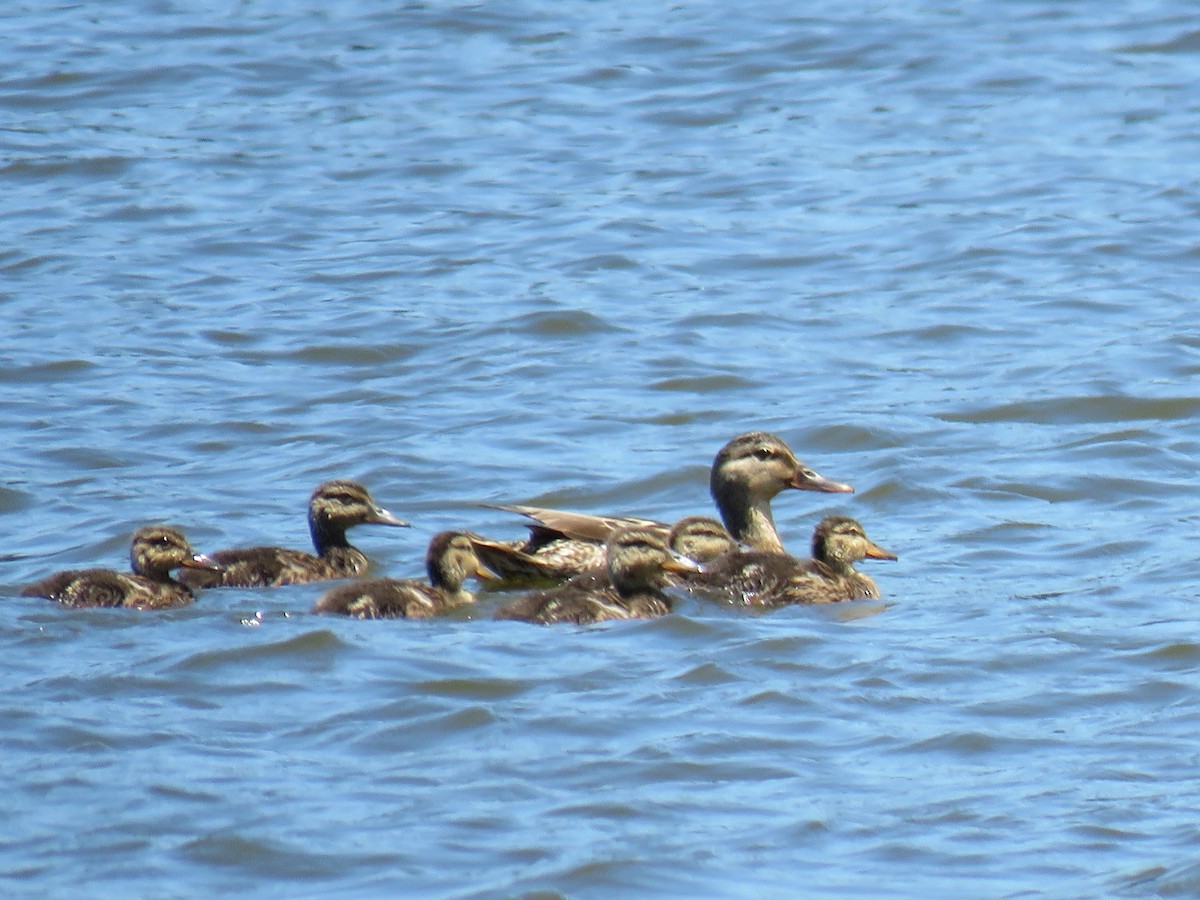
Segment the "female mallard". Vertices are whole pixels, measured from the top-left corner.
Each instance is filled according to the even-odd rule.
[[[224,567],[221,573],[189,573],[184,580],[197,587],[235,586],[239,587],[274,586],[355,577],[365,574],[369,564],[365,555],[347,541],[346,530],[362,523],[408,527],[406,523],[378,505],[363,485],[351,480],[333,480],[319,485],[310,498],[308,520],[316,555],[302,551],[273,547],[258,547],[220,550],[210,556]]]
[[[479,562],[469,535],[462,532],[441,532],[431,539],[426,556],[429,585],[416,580],[376,579],[349,583],[326,592],[315,605],[314,612],[339,614],[360,618],[427,618],[452,608],[474,601],[474,596],[464,588],[465,579],[472,576],[483,579],[495,577]]]
[[[210,558],[196,553],[179,530],[163,525],[142,527],[133,535],[130,554],[132,574],[103,569],[63,571],[24,588],[20,595],[45,597],[70,607],[125,607],[141,609],[163,609],[186,606],[196,599],[188,587],[171,577],[171,570],[182,567],[204,570],[219,570],[220,566]]]
[[[893,560],[898,556],[872,542],[856,520],[842,516],[828,516],[813,531],[811,559],[797,559],[786,554],[751,550],[731,549],[704,562],[700,572],[686,578],[686,588],[699,595],[732,603],[756,606],[776,606],[797,603],[824,603],[863,598],[878,598],[880,593],[873,579],[855,569],[853,564],[867,558]],[[692,538],[680,530],[681,522],[672,536],[672,546],[685,553]]]
[[[663,591],[673,573],[694,571],[694,565],[673,555],[666,545],[659,529],[634,526],[619,528],[612,533],[605,544],[606,565],[602,575],[594,571],[581,573],[557,588],[528,594],[498,611],[494,618],[545,624],[560,622],[587,624],[613,619],[652,618],[670,613],[672,601]]]
[[[832,481],[802,464],[781,437],[765,432],[752,432],[734,438],[719,451],[710,470],[710,492],[723,520],[734,539],[756,550],[784,552],[771,512],[771,500],[785,488],[823,492],[854,492],[850,485]],[[525,506],[501,507],[534,520],[528,541],[515,544],[479,539],[475,542],[481,558],[494,572],[507,579],[560,580],[603,563],[603,541],[615,528],[633,525],[657,528],[665,538],[670,526],[648,520],[570,513]]]

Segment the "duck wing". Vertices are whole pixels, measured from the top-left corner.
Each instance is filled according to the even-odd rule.
[[[564,537],[599,543],[605,542],[614,530],[623,527],[654,527],[662,530],[665,535],[670,527],[657,521],[632,517],[588,514],[523,505],[497,505],[485,504],[486,507],[514,513],[532,520],[534,524],[530,525],[531,541],[537,543],[539,539],[547,540]]]

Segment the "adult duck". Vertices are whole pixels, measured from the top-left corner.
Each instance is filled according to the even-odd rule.
[[[220,566],[210,558],[196,552],[179,530],[165,525],[155,525],[138,529],[133,535],[130,553],[131,569],[129,573],[97,568],[59,572],[22,589],[21,595],[45,597],[70,607],[124,607],[142,609],[165,609],[185,606],[194,602],[195,596],[188,586],[172,578],[171,571],[183,567],[197,570],[218,571]]]
[[[474,602],[474,595],[464,587],[466,579],[473,576],[484,580],[495,577],[479,561],[470,537],[464,532],[441,532],[431,538],[425,560],[429,582],[384,578],[353,582],[332,589],[319,598],[313,612],[344,615],[364,619],[391,618],[428,618],[459,606]]]
[[[376,524],[406,528],[408,524],[377,504],[363,485],[355,481],[340,479],[321,483],[312,493],[309,504],[308,522],[315,553],[270,546],[220,550],[210,555],[222,566],[222,571],[186,573],[185,581],[195,587],[235,586],[240,587],[273,586],[355,577],[366,574],[369,565],[367,557],[347,541],[346,530],[361,524]]]
[[[756,550],[785,552],[772,515],[771,501],[786,489],[836,493],[853,493],[853,486],[826,478],[805,465],[779,436],[765,432],[751,432],[734,438],[718,451],[710,470],[710,492],[726,528],[736,541]],[[603,541],[616,528],[633,526],[652,527],[666,537],[670,526],[650,520],[572,513],[527,506],[499,507],[533,519],[528,540],[515,543],[477,539],[476,548],[484,562],[502,578],[516,580],[561,580],[603,563]]]

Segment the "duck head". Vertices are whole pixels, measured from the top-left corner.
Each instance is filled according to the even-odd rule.
[[[710,491],[725,523],[733,537],[755,549],[782,552],[783,547],[776,531],[770,505],[772,499],[787,488],[829,493],[851,493],[854,489],[851,485],[831,480],[804,465],[781,437],[765,432],[752,432],[735,437],[721,449],[714,460],[710,474]]]
[[[130,555],[133,573],[159,579],[167,577],[171,570],[182,567],[218,571],[222,570],[221,566],[205,555],[197,553],[179,530],[165,525],[154,525],[139,529],[132,538]]]

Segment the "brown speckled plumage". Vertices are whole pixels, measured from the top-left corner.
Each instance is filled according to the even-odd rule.
[[[463,587],[467,577],[490,578],[494,576],[481,565],[469,536],[462,532],[441,532],[431,539],[426,556],[428,584],[415,580],[377,579],[349,583],[326,592],[315,605],[314,612],[344,615],[359,618],[428,618],[452,608],[474,601],[474,596]]]
[[[739,545],[720,522],[710,517],[698,516],[690,516],[679,520],[671,529],[667,542],[671,550],[698,563],[707,563],[723,555],[740,549]]]
[[[698,595],[735,604],[767,607],[801,603],[828,603],[854,599],[879,598],[880,593],[873,579],[855,569],[854,564],[866,558],[895,560],[896,556],[869,539],[858,522],[848,517],[828,516],[814,529],[811,559],[798,559],[782,553],[735,549],[713,558],[702,566],[702,570],[686,579],[687,588]]]
[[[606,566],[604,570],[581,573],[557,588],[530,593],[499,610],[494,617],[540,624],[563,622],[586,624],[614,619],[653,618],[671,612],[671,600],[663,591],[672,573],[691,570],[692,566],[675,558],[667,547],[658,528],[623,527],[613,532],[606,543]]]
[[[187,586],[173,579],[170,574],[173,569],[185,567],[201,570],[215,570],[219,566],[208,557],[196,553],[181,532],[168,526],[157,525],[140,528],[132,538],[130,554],[132,573],[103,569],[63,571],[23,588],[21,595],[46,597],[67,606],[78,607],[125,607],[143,609],[162,609],[184,606],[194,602],[195,597]]]
[[[601,567],[605,564],[604,541],[615,528],[637,524],[654,524],[626,518],[599,516],[525,506],[493,506],[532,519],[527,540],[512,542],[497,541],[474,536],[476,550],[484,564],[510,583],[560,582],[582,572]]]
[[[334,480],[318,485],[310,498],[308,522],[316,555],[304,551],[275,547],[259,547],[219,550],[210,556],[224,567],[221,573],[188,573],[183,577],[187,583],[197,587],[236,586],[241,587],[285,585],[363,576],[370,566],[365,555],[347,541],[346,530],[359,524],[407,525],[376,503],[362,484],[348,480]]]
[[[776,531],[770,505],[775,496],[787,488],[825,492],[852,492],[852,486],[829,480],[802,464],[781,437],[765,432],[752,432],[735,437],[718,452],[710,471],[710,493],[728,529],[738,541],[755,549],[783,552],[783,546]],[[529,541],[513,543],[480,540],[476,545],[482,559],[503,578],[514,581],[559,580],[603,563],[603,542],[617,527],[640,526],[657,529],[664,538],[670,526],[648,520],[582,514],[522,506],[502,507],[534,519]]]

